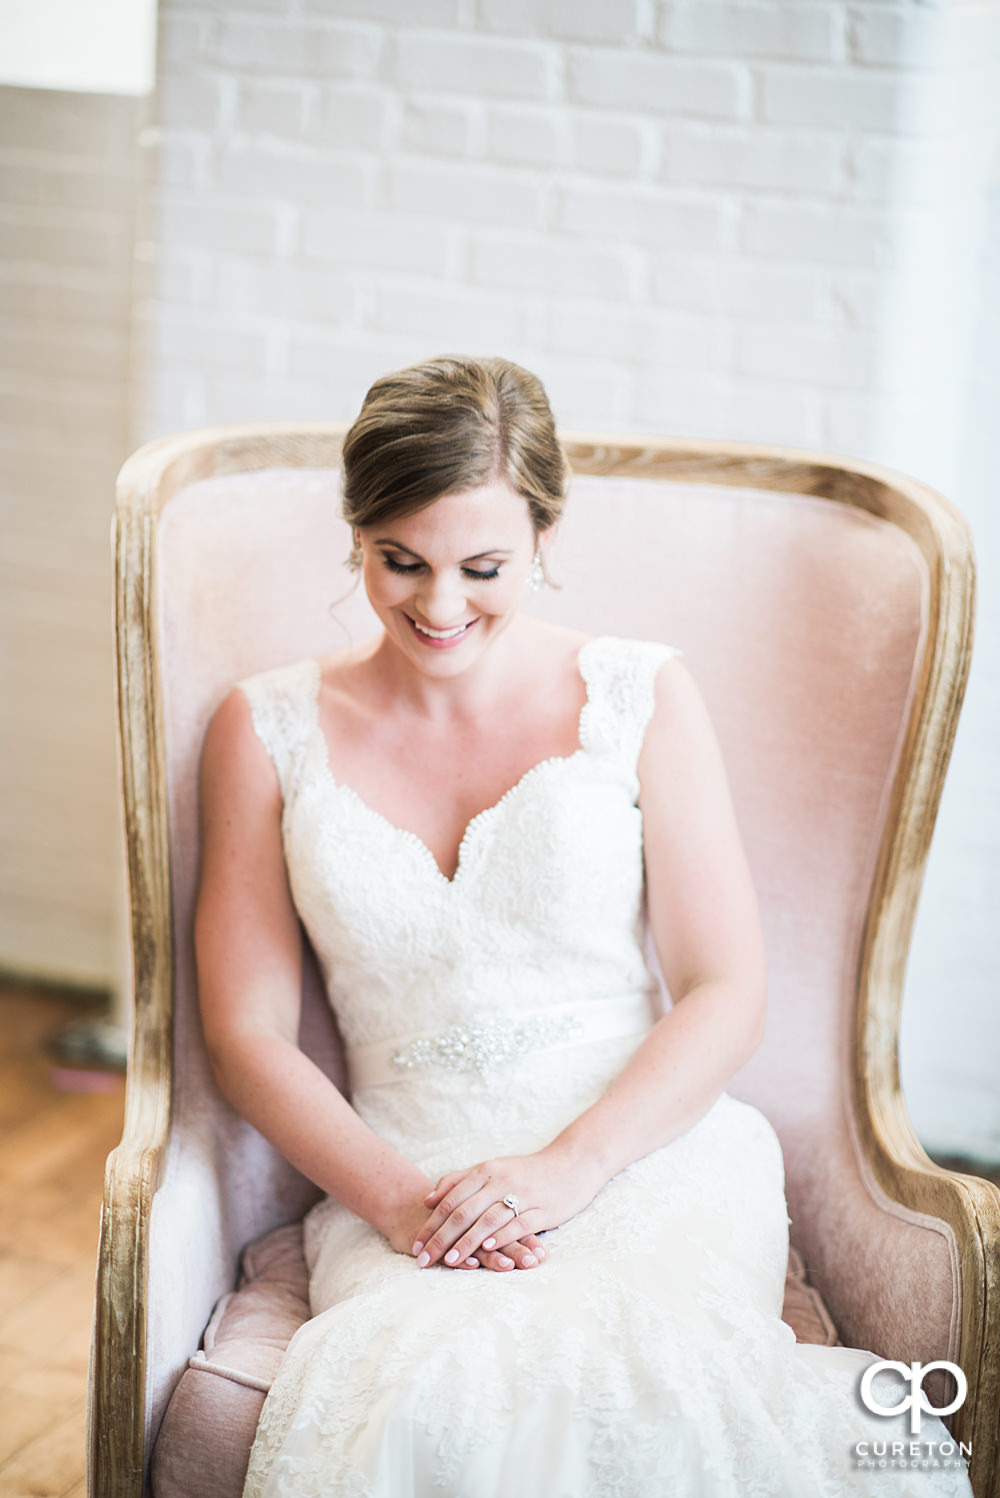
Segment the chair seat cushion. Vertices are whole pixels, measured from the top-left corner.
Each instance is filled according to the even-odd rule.
[[[798,1342],[832,1346],[841,1345],[834,1323],[818,1290],[810,1284],[804,1261],[793,1245],[789,1251],[789,1263],[785,1285],[782,1318],[793,1330]]]
[[[296,1330],[309,1317],[308,1276],[303,1254],[301,1222],[282,1226],[249,1245],[244,1252],[238,1289],[221,1298],[204,1333],[202,1349],[193,1355],[170,1400],[154,1450],[151,1476],[154,1498],[240,1498],[260,1412],[284,1352]],[[810,1285],[801,1255],[791,1247],[782,1316],[800,1342],[840,1346],[835,1326],[818,1292]]]

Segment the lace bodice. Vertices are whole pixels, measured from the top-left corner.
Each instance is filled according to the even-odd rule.
[[[368,1075],[387,1076],[388,1057],[401,1050],[411,1058],[443,1035],[476,1032],[480,1057],[520,1055],[523,1083],[528,1083],[535,1040],[579,1038],[580,1083],[585,1089],[586,1060],[609,1054],[606,1042],[642,1034],[650,1024],[649,997],[655,987],[644,957],[644,879],[637,765],[645,728],[653,710],[655,672],[677,651],[665,645],[600,636],[583,644],[577,662],[587,690],[575,753],[543,760],[465,827],[456,874],[449,881],[420,837],[392,824],[334,777],[318,716],[319,664],[310,659],[253,676],[239,684],[250,701],[254,727],[275,765],[283,795],[282,835],[293,898],[318,957],[350,1059],[358,1058],[353,1098],[358,1111],[403,1149],[432,1139],[440,1104],[474,1107],[494,1090],[488,1066],[458,1082],[453,1069],[412,1063],[389,1098],[385,1085],[360,1085]],[[511,1099],[506,1117],[515,1134],[523,1120]],[[381,1066],[360,1066],[379,1047]],[[582,1096],[562,1098],[563,1109],[581,1106]]]

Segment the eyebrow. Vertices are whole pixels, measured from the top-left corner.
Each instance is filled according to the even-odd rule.
[[[389,538],[376,538],[375,544],[379,546],[389,546],[398,551],[404,552],[422,562],[425,560],[415,551]],[[490,556],[507,556],[511,555],[511,549],[497,548],[489,548],[484,551],[462,559],[462,563],[474,561]]]

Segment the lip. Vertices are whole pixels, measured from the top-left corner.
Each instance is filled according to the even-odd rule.
[[[412,634],[424,646],[434,649],[449,649],[460,645],[468,636],[474,626],[478,622],[478,618],[470,621],[464,626],[459,634],[445,638],[434,638],[421,632],[416,623],[409,615],[404,615],[410,625]]]

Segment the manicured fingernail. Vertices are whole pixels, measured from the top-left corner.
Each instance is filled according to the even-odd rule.
[[[414,1255],[419,1255],[423,1248],[423,1243],[418,1240],[414,1242],[412,1251]]]
[[[532,1266],[536,1265],[538,1261],[534,1255],[529,1253],[524,1255],[521,1262],[525,1266]]]
[[[479,1267],[479,1261],[473,1257],[468,1257],[465,1262],[471,1266]]]
[[[505,1266],[511,1265],[515,1262],[510,1258],[500,1253],[499,1258],[499,1262]]]
[[[425,1251],[420,1253],[419,1257],[417,1259],[417,1267],[426,1267],[430,1261],[430,1255]]]
[[[538,1259],[543,1259],[546,1252],[544,1248],[540,1247],[534,1252],[536,1252]]]
[[[445,1262],[449,1264],[453,1264],[457,1262],[460,1256],[458,1249],[453,1248],[446,1253],[445,1258]]]
[[[491,1237],[484,1240],[483,1245],[482,1245],[484,1249],[489,1250],[493,1249],[496,1245],[496,1241],[495,1237]]]

